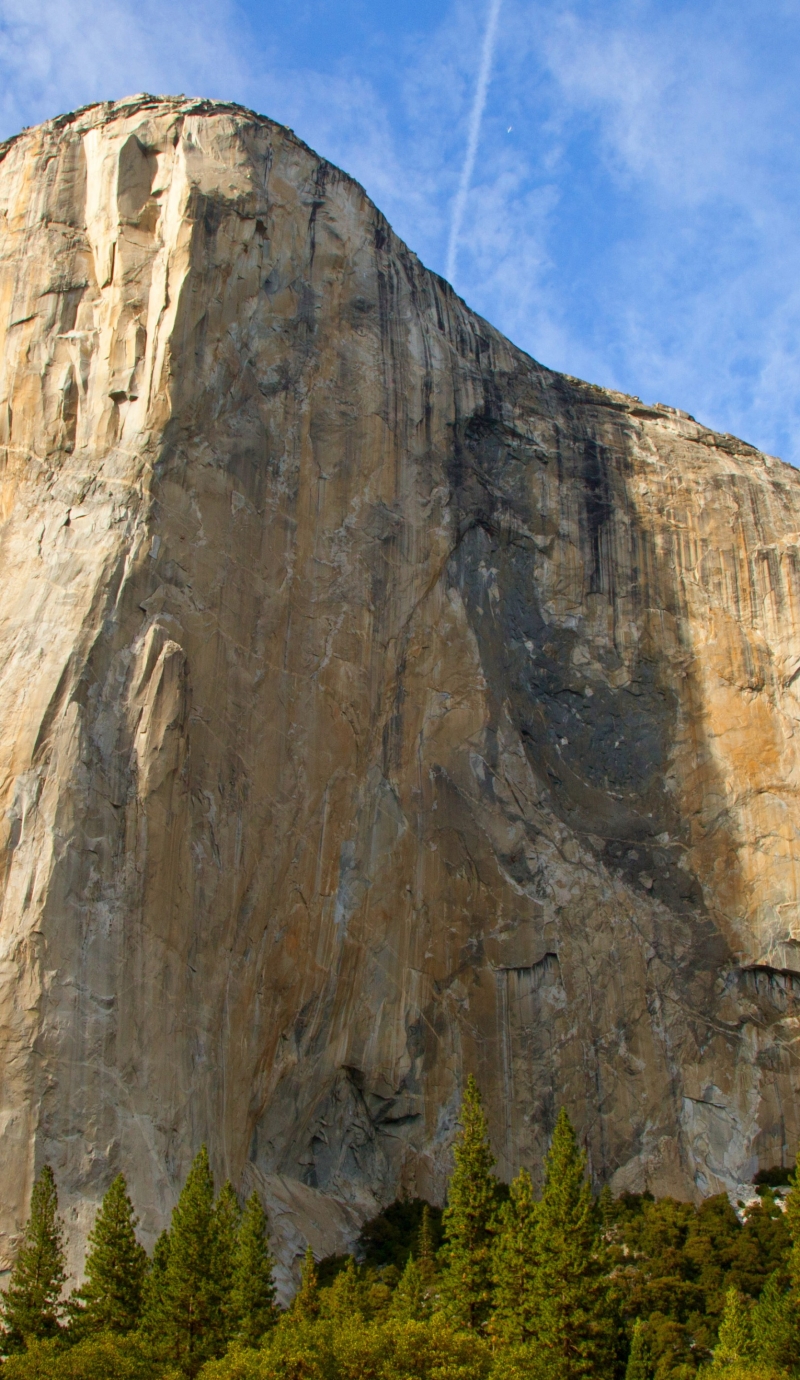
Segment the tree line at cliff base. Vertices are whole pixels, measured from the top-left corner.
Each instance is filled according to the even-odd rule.
[[[265,1214],[256,1194],[241,1206],[229,1182],[216,1193],[206,1150],[197,1155],[166,1230],[149,1258],[136,1237],[137,1219],[121,1175],[107,1191],[88,1239],[84,1284],[65,1299],[65,1260],[54,1176],[46,1165],[33,1190],[30,1218],[2,1302],[2,1380],[336,1380],[720,1380],[773,1380],[800,1375],[800,1185],[782,1202],[770,1183],[761,1184],[759,1201],[737,1214],[723,1194],[694,1205],[645,1195],[591,1195],[585,1160],[563,1109],[555,1125],[539,1198],[525,1169],[506,1187],[495,1177],[487,1125],[476,1083],[468,1080],[444,1213],[417,1200],[397,1202],[364,1228],[356,1257],[304,1260],[300,1288],[288,1310],[278,1309]]]

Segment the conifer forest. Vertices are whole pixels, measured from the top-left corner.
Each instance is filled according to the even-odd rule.
[[[318,1261],[307,1251],[297,1294],[285,1311],[277,1305],[267,1219],[256,1194],[242,1205],[228,1182],[216,1190],[205,1148],[197,1155],[166,1230],[149,1257],[136,1237],[137,1218],[122,1175],[110,1184],[89,1237],[82,1285],[69,1293],[55,1177],[47,1165],[37,1178],[23,1241],[2,1298],[2,1380],[345,1380],[691,1380],[780,1380],[800,1371],[800,1192],[788,1170],[761,1173],[757,1201],[736,1210],[722,1194],[698,1205],[643,1195],[592,1195],[584,1158],[564,1109],[556,1119],[540,1197],[524,1168],[509,1186],[497,1180],[479,1090],[471,1078],[465,1091],[445,1211],[416,1200],[398,1201],[364,1227],[355,1255]]]

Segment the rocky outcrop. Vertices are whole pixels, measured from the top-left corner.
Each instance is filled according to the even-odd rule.
[[[582,1135],[596,1183],[693,1197],[728,1187],[796,1153],[800,664],[800,475],[684,414],[551,373],[504,340],[402,245],[359,186],[274,123],[232,105],[140,97],[58,119],[9,141],[0,152],[0,479],[0,768],[3,888],[0,933],[0,1230],[8,1260],[41,1162],[52,1162],[77,1243],[112,1175],[125,1170],[149,1240],[165,1221],[194,1151],[207,1140],[217,1173],[261,1189],[285,1221],[289,1256],[318,1228],[315,1249],[339,1242],[399,1190],[441,1198],[463,1077],[474,1070],[486,1095],[500,1172],[539,1168],[557,1107],[565,1103]]]

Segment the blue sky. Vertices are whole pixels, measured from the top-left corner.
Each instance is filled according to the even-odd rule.
[[[455,250],[453,282],[467,301],[534,356],[553,367],[641,396],[686,408],[700,419],[800,465],[800,1],[672,0],[500,0],[485,102]],[[491,0],[193,0],[0,0],[0,136],[94,99],[115,98],[140,90],[207,95],[240,101],[290,125],[315,149],[356,176],[423,262],[444,273],[468,146]]]

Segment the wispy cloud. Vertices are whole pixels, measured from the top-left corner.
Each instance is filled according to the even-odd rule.
[[[799,16],[788,8],[766,25],[746,5],[668,6],[610,1],[600,23],[593,6],[576,4],[559,10],[544,4],[538,39],[566,142],[559,183],[566,190],[568,171],[578,169],[594,183],[598,220],[587,260],[595,282],[579,280],[593,313],[570,307],[572,363],[591,352],[603,363],[600,380],[683,405],[722,429],[732,430],[791,459],[800,460],[797,432],[800,367],[800,239],[797,214],[799,120],[794,95]],[[594,166],[580,165],[579,144],[592,151]]]
[[[757,10],[744,0],[540,0],[503,0],[501,25],[499,0],[458,0],[417,10],[417,32],[396,24],[389,37],[376,10],[339,6],[336,0],[304,0],[301,19],[283,0],[195,0],[70,0],[0,0],[0,119],[4,133],[89,101],[148,89],[235,98],[290,124],[315,148],[356,175],[422,260],[453,277],[470,303],[544,363],[636,393],[687,407],[708,422],[800,462],[800,280],[800,120],[795,91],[800,44],[800,12],[791,0]],[[321,47],[310,58],[308,36],[318,18],[345,33],[334,56]]]
[[[237,38],[237,7],[226,0],[193,0],[191,7],[174,0],[57,0],[0,0],[0,118],[5,133],[95,100],[113,99],[142,90],[230,96],[246,82],[249,64]]]
[[[469,124],[467,147],[454,205],[446,259],[446,274],[451,283],[455,276],[458,246],[468,194],[474,171],[476,156],[489,84],[494,53],[501,0],[490,0],[488,16],[481,52],[480,63]]]

